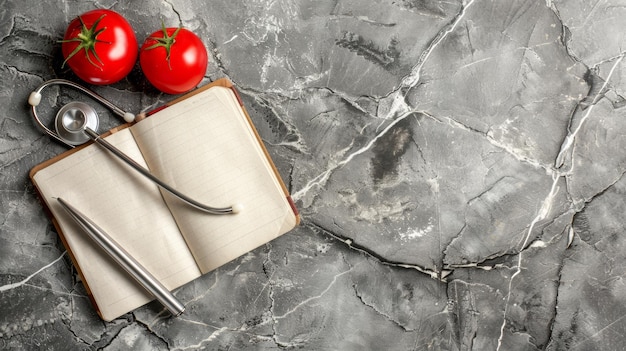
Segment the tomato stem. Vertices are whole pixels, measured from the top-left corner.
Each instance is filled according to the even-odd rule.
[[[175,39],[179,32],[182,27],[180,26],[173,32],[170,37],[163,21],[162,22],[162,27],[163,37],[152,37],[148,38],[157,42],[144,50],[149,50],[154,49],[158,47],[163,47],[166,51],[166,61],[167,59],[169,69],[171,70],[170,56],[171,48],[176,41]]]
[[[104,43],[111,44],[111,43],[97,39],[98,35],[102,33],[107,28],[105,27],[98,29],[96,28],[100,22],[107,14],[103,14],[94,22],[91,28],[88,28],[80,16],[77,17],[81,24],[81,32],[74,38],[60,41],[60,43],[78,42],[79,43],[75,49],[67,56],[62,65],[63,68],[67,62],[80,51],[84,51],[87,61],[101,70],[103,63],[96,52],[95,45],[97,43]],[[91,53],[100,64],[100,66],[93,62],[90,56]]]

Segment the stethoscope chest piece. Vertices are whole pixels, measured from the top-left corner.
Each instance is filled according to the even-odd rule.
[[[73,145],[81,145],[90,139],[88,135],[85,132],[85,128],[89,128],[94,131],[98,129],[99,120],[96,111],[89,105],[85,103],[77,101],[73,101],[65,105],[59,110],[55,119],[55,129],[59,137],[60,137],[67,143]]]

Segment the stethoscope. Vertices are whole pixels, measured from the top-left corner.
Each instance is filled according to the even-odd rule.
[[[31,107],[33,117],[37,127],[54,139],[72,148],[85,143],[90,140],[107,150],[159,186],[186,203],[202,211],[213,214],[232,214],[241,211],[241,205],[234,205],[229,207],[219,208],[208,206],[194,200],[181,193],[156,177],[141,165],[136,162],[103,138],[96,132],[99,124],[98,116],[94,108],[84,102],[74,101],[62,106],[55,118],[55,132],[48,128],[39,117],[35,108],[40,104],[42,96],[42,90],[53,85],[63,85],[72,87],[88,95],[111,110],[115,114],[123,118],[125,122],[130,123],[135,120],[135,115],[124,111],[96,93],[76,83],[62,79],[53,79],[45,82],[29,95],[28,102]]]

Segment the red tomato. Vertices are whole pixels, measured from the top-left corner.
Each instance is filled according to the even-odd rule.
[[[185,28],[167,28],[163,27],[161,31],[154,32],[146,39],[141,48],[139,56],[141,69],[149,82],[162,92],[170,94],[178,94],[194,89],[205,75],[208,62],[208,55],[203,43],[197,35]]]
[[[134,32],[130,24],[119,13],[106,9],[96,9],[85,13],[70,22],[62,41],[62,51],[65,61],[79,78],[91,84],[101,85],[114,83],[122,79],[131,71],[135,64],[138,52],[138,46]]]

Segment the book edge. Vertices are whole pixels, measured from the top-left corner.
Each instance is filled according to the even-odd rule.
[[[289,191],[284,182],[264,143],[244,105],[241,99],[240,95],[238,91],[234,85],[228,81],[229,84],[224,86],[230,89],[234,94],[247,120],[247,122],[250,126],[255,136],[257,142],[261,148],[263,152],[265,157],[268,161],[276,179],[278,181],[295,217],[295,226],[293,227],[300,225],[300,216],[294,201],[291,196]]]
[[[34,185],[36,197],[41,205],[44,212],[54,227],[71,261],[73,266],[76,270],[79,277],[86,291],[87,296],[89,300],[94,307],[98,315],[105,321],[110,321],[110,319],[105,318],[94,298],[90,287],[85,279],[81,268],[77,263],[76,259],[73,252],[68,244],[66,239],[56,218],[43,198],[38,185],[34,177],[36,173],[31,171],[31,181]],[[37,170],[45,168],[46,167],[41,167]],[[35,167],[42,165],[40,164]]]
[[[36,180],[36,174],[41,170],[93,144],[93,142],[88,142],[84,144],[61,153],[52,158],[38,164],[31,168],[29,172],[29,178],[34,187],[36,196],[44,212],[51,222],[55,229],[61,241],[69,256],[73,266],[76,270],[78,275],[90,301],[100,318],[108,322],[114,319],[104,315],[93,296],[91,289],[84,276],[81,268],[77,263],[76,259],[73,252],[68,244],[64,234],[58,222],[42,195],[38,184]],[[101,135],[105,137],[119,131],[129,127],[130,123],[126,123],[109,130]]]

